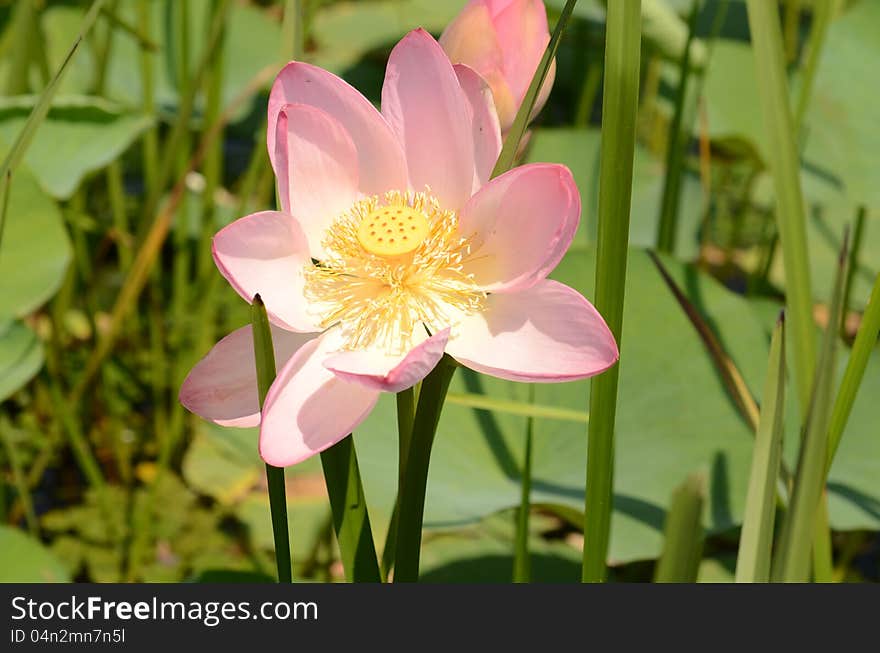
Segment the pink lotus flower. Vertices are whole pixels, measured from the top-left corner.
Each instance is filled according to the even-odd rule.
[[[212,251],[219,270],[248,302],[259,292],[268,310],[279,372],[264,402],[259,449],[264,460],[278,467],[297,463],[336,443],[361,424],[381,394],[407,389],[429,374],[446,351],[466,367],[505,379],[546,382],[580,379],[602,372],[618,359],[616,343],[597,310],[575,290],[545,278],[566,252],[579,221],[580,197],[569,170],[559,164],[526,165],[488,181],[501,145],[499,128],[486,87],[473,69],[452,65],[432,36],[419,29],[406,36],[390,55],[382,96],[382,113],[347,83],[325,70],[300,62],[289,63],[277,77],[270,96],[268,146],[277,179],[282,210],[259,212],[235,221],[215,235]],[[179,399],[191,411],[223,425],[252,426],[260,422],[251,331],[249,325],[226,336],[189,372]]]
[[[550,39],[545,7],[542,0],[471,0],[446,28],[440,38],[440,42],[452,62],[469,65],[486,80],[492,91],[502,130],[506,132],[512,124]],[[532,118],[539,112],[548,98],[555,76],[555,62],[553,62],[534,106]]]

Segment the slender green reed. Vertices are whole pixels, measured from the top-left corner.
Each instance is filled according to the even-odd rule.
[[[839,257],[829,310],[829,317],[823,340],[821,353],[811,392],[789,509],[785,516],[777,553],[772,565],[772,576],[775,581],[792,582],[808,582],[810,575],[810,565],[814,542],[818,539],[820,552],[826,547],[825,536],[821,531],[817,539],[817,527],[823,523],[817,519],[817,513],[824,509],[820,504],[824,488],[828,454],[828,429],[830,421],[832,395],[836,374],[836,357],[842,308],[842,298],[847,259],[847,237]],[[824,564],[823,569],[831,565]]]
[[[605,63],[599,196],[595,298],[594,304],[609,326],[619,346],[621,342],[626,269],[641,52],[641,1],[608,2],[606,29]],[[591,386],[587,473],[585,500],[585,519],[582,579],[586,582],[601,582],[605,580],[613,494],[614,434],[619,367],[615,367],[593,379]]]
[[[690,139],[690,129],[683,131],[682,127],[686,101],[688,94],[688,82],[691,76],[690,61],[700,4],[699,0],[692,0],[688,23],[688,34],[679,65],[679,84],[676,93],[673,117],[669,127],[667,144],[665,177],[658,224],[657,249],[662,252],[671,253],[675,251],[677,237],[681,182],[684,174],[684,161],[687,145]]]
[[[736,566],[736,583],[769,583],[776,503],[776,491],[779,475],[782,450],[785,385],[785,334],[784,315],[781,315],[774,330],[771,341],[768,365],[759,424],[756,434]]]
[[[756,65],[756,74],[767,147],[766,152],[776,194],[776,217],[784,260],[787,315],[793,338],[793,349],[795,385],[799,402],[801,418],[805,418],[810,405],[811,388],[815,367],[815,329],[812,317],[812,291],[808,254],[804,203],[800,181],[800,164],[795,141],[794,123],[791,115],[780,23],[776,3],[759,0],[746,0]]]

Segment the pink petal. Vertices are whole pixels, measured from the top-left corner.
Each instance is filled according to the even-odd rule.
[[[193,367],[184,381],[179,393],[179,400],[184,407],[204,418],[226,426],[250,427],[258,425],[260,420],[255,361],[251,326],[247,325],[229,334],[217,343],[204,358]],[[314,338],[314,334],[298,334],[283,330],[273,325],[271,331],[277,366],[283,366],[298,349]]]
[[[310,254],[318,259],[324,258],[321,242],[328,227],[358,199],[358,158],[354,143],[342,124],[327,113],[310,105],[296,104],[282,107],[278,116],[275,162],[281,208],[286,212],[297,216],[308,241]]]
[[[322,365],[328,354],[327,348],[332,339],[326,334],[302,347],[281,370],[266,397],[260,435],[260,455],[267,463],[280,467],[296,464],[328,448],[346,436],[365,419],[376,403],[380,392],[340,379]]]
[[[497,40],[503,55],[504,73],[516,102],[520,104],[530,84],[550,38],[544,3],[540,0],[489,0],[490,10]]]
[[[470,196],[474,177],[474,157],[471,110],[451,63],[437,42],[423,29],[411,31],[396,45],[389,58],[382,94],[382,111],[404,148],[411,187],[419,192],[428,185],[444,209],[459,210]]]
[[[313,318],[307,311],[308,305],[303,294],[305,266],[312,264],[307,242],[300,226],[294,218],[284,213],[273,211],[265,211],[240,218],[217,233],[213,241],[213,256],[219,270],[241,296],[250,303],[258,292],[265,303],[270,318],[276,324],[293,331],[308,332],[318,331]]]
[[[618,351],[614,338],[601,316],[591,304],[575,290],[552,280],[544,280],[529,289],[514,293],[489,295],[485,311],[466,317],[458,327],[459,335],[449,341],[446,351],[464,365],[477,371],[508,380],[532,382],[555,382],[582,379],[601,373],[617,361]]]
[[[477,190],[488,182],[502,147],[502,141],[498,114],[495,107],[492,91],[487,82],[473,69],[463,64],[456,64],[454,68],[462,88],[470,104],[473,115],[472,130],[474,147],[476,179],[473,190]]]
[[[578,225],[580,212],[580,196],[570,171],[563,165],[537,163],[518,167],[492,180],[471,199],[461,213],[460,228],[462,235],[476,234],[472,256],[466,263],[466,272],[474,274],[475,281],[485,290],[493,292],[510,292],[527,288],[544,278],[559,262],[570,244]]]
[[[426,333],[424,340],[403,356],[390,356],[381,352],[364,350],[352,351],[342,351],[332,355],[323,364],[340,378],[378,390],[388,392],[398,392],[411,387],[424,378],[437,364],[443,356],[450,331],[448,328],[428,337]]]
[[[268,149],[275,171],[279,163],[276,159],[276,124],[282,108],[289,104],[306,104],[322,110],[339,122],[351,138],[357,152],[360,190],[366,195],[381,194],[392,189],[404,190],[407,185],[406,163],[403,151],[395,135],[383,117],[367,99],[347,83],[332,73],[312,65],[300,62],[290,62],[278,75],[271,90],[268,108]]]

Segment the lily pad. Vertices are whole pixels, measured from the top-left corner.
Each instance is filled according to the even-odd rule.
[[[55,202],[42,191],[34,179],[25,168],[19,168],[12,177],[6,221],[0,245],[0,316],[24,316],[40,306],[56,292],[64,278],[71,255],[67,233],[59,210]]]
[[[880,132],[877,128],[877,108],[880,103],[880,85],[876,81],[876,63],[880,57],[880,4],[874,0],[863,0],[854,5],[830,25],[814,83],[814,91],[806,120],[807,132],[805,161],[834,178],[841,180],[851,201],[880,208],[880,187],[877,182],[877,172],[880,168]]]
[[[224,505],[229,505],[242,499],[261,478],[262,466],[256,449],[257,435],[255,429],[240,429],[224,428],[208,423],[201,425],[192,443],[188,448],[182,464],[183,476],[189,486],[201,493],[214,498]]]
[[[46,118],[35,132],[34,137],[24,157],[24,161],[46,191],[57,199],[69,199],[85,176],[104,167],[123,153],[151,124],[151,118],[121,108],[94,97],[62,97],[55,100]],[[35,98],[31,97],[7,98],[0,103],[0,143],[11,146],[31,112]]]
[[[0,524],[0,548],[4,552],[0,562],[0,583],[38,583],[69,582],[70,578],[64,565],[36,539],[13,527]]]
[[[0,401],[3,401],[27,383],[41,369],[43,362],[43,347],[35,333],[20,321],[10,321],[0,325]]]
[[[599,156],[600,152],[600,133],[599,129],[538,128],[533,131],[527,156],[527,162],[553,162],[565,164],[571,169],[580,190],[583,205],[580,225],[574,244],[585,246],[595,242],[597,229]],[[637,147],[634,164],[633,194],[631,208],[630,243],[636,246],[651,247],[655,244],[664,180],[664,164],[642,147]],[[699,180],[686,174],[683,179],[680,207],[679,235],[676,254],[686,260],[697,256],[699,243],[696,237],[703,203],[703,195]]]

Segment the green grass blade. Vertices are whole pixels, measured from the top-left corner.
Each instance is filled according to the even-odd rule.
[[[8,207],[11,182],[11,170],[8,170],[0,179],[0,255],[2,255],[2,243]]]
[[[815,78],[821,53],[823,48],[832,16],[832,0],[814,0],[811,29],[806,48],[807,56],[802,74],[794,123],[796,130],[800,132],[803,122],[812,94],[813,83]]]
[[[793,335],[795,382],[802,418],[806,415],[810,402],[811,387],[815,366],[815,343],[810,278],[803,198],[799,174],[800,166],[790,108],[781,30],[776,3],[765,0],[747,0],[748,16],[755,58],[759,100],[763,117],[769,167],[774,183],[776,198],[776,215],[784,262],[788,321]]]
[[[654,581],[658,583],[679,583],[696,582],[703,546],[703,532],[701,518],[705,494],[706,478],[704,473],[694,473],[673,492],[664,530],[665,538],[664,547],[655,571]]]
[[[780,467],[783,437],[784,392],[785,382],[785,340],[784,317],[780,316],[772,336],[767,373],[764,389],[760,418],[755,442],[736,567],[736,583],[760,583],[769,582],[776,502],[776,490]]]
[[[682,133],[682,126],[691,68],[690,59],[699,7],[699,0],[692,0],[688,24],[688,35],[679,64],[679,84],[675,100],[673,119],[670,123],[667,142],[665,177],[658,224],[657,249],[662,252],[671,253],[675,251],[678,228],[678,219],[681,182],[684,171],[684,156],[690,132]]]
[[[880,274],[877,275],[868,304],[862,318],[831,414],[828,438],[828,451],[826,469],[826,475],[830,468],[844,431],[870,358],[876,346],[880,332]]]
[[[529,521],[531,505],[530,497],[531,493],[532,461],[534,418],[529,416],[526,425],[525,442],[523,464],[521,476],[521,499],[519,507],[516,513],[514,547],[514,557],[512,578],[514,583],[529,583],[531,576],[531,564],[528,545],[529,539]],[[535,391],[534,385],[529,385],[529,403],[533,403]]]
[[[801,445],[789,509],[785,517],[778,551],[773,566],[773,580],[787,582],[805,582],[809,580],[812,546],[816,538],[817,514],[825,483],[825,472],[827,467],[828,429],[836,367],[836,352],[839,339],[839,326],[842,310],[842,298],[847,258],[847,238],[844,238],[844,246],[839,258],[829,311],[829,320],[824,334],[821,353],[812,389],[804,435]]]
[[[271,517],[275,546],[276,562],[279,582],[291,582],[292,577],[284,469],[266,464]],[[264,304],[260,296],[255,295],[251,310],[251,319],[258,387],[259,402],[261,409],[270,387],[276,376],[276,368],[274,350],[268,318]]]
[[[381,582],[381,576],[356,454],[353,437],[349,436],[321,453],[321,460],[330,500],[334,526],[346,576],[350,582]]]
[[[522,139],[526,131],[539,92],[546,78],[550,66],[556,54],[562,34],[568,23],[577,0],[567,0],[558,20],[550,40],[511,127],[504,141],[501,152],[492,173],[492,177],[496,177],[512,168]]]
[[[422,382],[413,423],[412,436],[403,474],[404,484],[399,490],[399,504],[394,582],[416,582],[418,578],[423,518],[430,455],[446,394],[457,364],[449,356],[445,356]]]
[[[78,35],[58,69],[41,94],[21,130],[18,134],[3,163],[0,167],[0,177],[5,178],[20,162],[32,140],[36,130],[44,119],[48,112],[53,98],[68,69],[68,66],[84,38],[92,28],[105,0],[95,0],[92,4],[82,21]]]
[[[606,43],[599,194],[596,278],[594,304],[609,326],[619,346],[622,327],[637,112],[641,47],[641,4],[639,0],[609,3],[606,27]],[[619,365],[592,380],[591,390],[585,511],[586,516],[582,577],[586,582],[600,582],[605,580],[613,490],[614,433]]]

